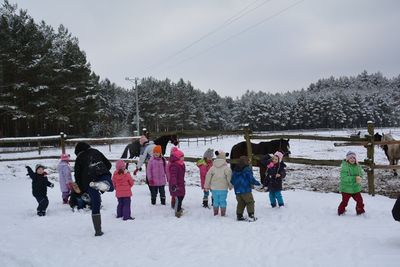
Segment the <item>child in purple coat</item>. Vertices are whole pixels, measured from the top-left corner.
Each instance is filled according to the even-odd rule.
[[[71,193],[72,185],[72,179],[70,165],[69,166],[70,155],[68,154],[62,154],[60,159],[62,160],[58,164],[57,168],[59,175],[59,179],[60,189],[62,194],[63,204],[68,204],[68,199]]]
[[[153,155],[149,161],[146,169],[151,193],[151,204],[155,206],[158,192],[160,193],[160,200],[162,205],[166,205],[165,188],[167,175],[166,166],[166,162],[164,157],[162,157],[162,147],[158,145],[153,148]]]
[[[182,204],[185,194],[185,182],[184,180],[185,172],[184,153],[176,148],[172,153],[168,166],[169,187],[170,195],[175,199],[175,203],[174,207],[175,211],[175,216],[179,219],[182,215]]]

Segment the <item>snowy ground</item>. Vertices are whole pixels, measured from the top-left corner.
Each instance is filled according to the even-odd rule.
[[[235,222],[236,203],[233,191],[229,193],[227,218],[213,217],[210,210],[200,208],[202,193],[198,185],[198,171],[192,163],[187,164],[187,193],[184,203],[186,214],[180,219],[175,218],[170,208],[158,205],[154,207],[150,205],[150,198],[147,187],[138,183],[133,189],[132,211],[137,220],[126,222],[115,219],[116,198],[113,193],[103,194],[103,228],[105,236],[94,238],[89,212],[72,213],[68,206],[62,204],[55,171],[56,160],[41,161],[48,167],[49,177],[57,183],[54,189],[49,189],[50,206],[46,217],[37,217],[35,213],[36,202],[32,196],[30,182],[25,173],[24,164],[34,166],[38,161],[14,162],[0,162],[0,183],[2,190],[0,197],[1,244],[0,249],[0,266],[106,266],[301,266],[399,266],[400,256],[400,224],[393,221],[390,212],[395,200],[382,196],[373,197],[363,194],[366,206],[366,216],[356,216],[353,201],[349,206],[347,215],[340,217],[335,214],[341,196],[335,193],[310,192],[301,189],[333,192],[337,190],[339,168],[321,167],[289,164],[283,195],[288,206],[281,209],[272,209],[267,205],[267,193],[255,192],[257,222],[251,223]],[[329,142],[309,142],[302,140],[290,140],[293,157],[342,159],[348,148],[336,148]],[[230,136],[212,144],[201,145],[182,143],[181,148],[187,156],[201,156],[207,147],[229,150],[233,144],[242,141],[242,137]],[[389,171],[382,171],[377,178],[377,186],[386,185],[394,192],[400,192],[400,178],[393,178]],[[99,147],[109,158],[118,158],[123,150],[123,145],[114,145],[110,153],[107,146]],[[32,155],[37,156],[35,152],[14,154],[0,154],[1,158]],[[376,156],[377,162],[386,163],[383,151],[377,149]],[[366,155],[365,148],[353,147],[362,160]],[[342,131],[323,132],[324,135],[348,135]],[[44,155],[59,155],[59,150],[45,150]],[[400,130],[393,130],[395,137],[400,138]],[[138,180],[143,178],[144,173],[140,173]],[[73,147],[67,151],[73,155]]]

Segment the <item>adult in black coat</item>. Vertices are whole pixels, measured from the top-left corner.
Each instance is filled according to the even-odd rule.
[[[395,220],[400,222],[400,194],[399,196],[393,207],[392,212],[393,217]]]
[[[101,197],[99,190],[95,187],[90,186],[90,182],[107,181],[111,188],[109,191],[113,190],[110,170],[112,165],[102,153],[96,149],[91,148],[89,144],[80,141],[75,148],[76,159],[74,169],[75,180],[82,192],[87,192],[89,195],[91,200],[92,218],[95,231],[95,236],[101,236],[103,233],[101,229],[101,215],[100,213]]]

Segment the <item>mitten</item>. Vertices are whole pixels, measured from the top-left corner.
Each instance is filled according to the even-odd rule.
[[[176,192],[177,191],[177,187],[178,186],[175,185],[171,186],[171,190],[172,192]]]
[[[49,187],[52,188],[54,187],[54,184],[52,183],[50,183]]]
[[[360,184],[361,182],[361,177],[360,176],[356,176],[356,183]]]
[[[137,173],[139,170],[140,169],[136,168],[133,173],[136,177]]]

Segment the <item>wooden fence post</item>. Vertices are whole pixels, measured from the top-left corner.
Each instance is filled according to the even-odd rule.
[[[39,141],[37,142],[38,146],[38,154],[41,155],[41,142]],[[40,134],[37,134],[38,137],[40,137]]]
[[[247,152],[250,165],[251,167],[253,164],[253,158],[251,142],[250,137],[250,130],[249,126],[245,126],[244,131],[245,138],[246,142]]]
[[[63,132],[61,132],[60,135],[60,144],[62,152],[62,154],[65,154],[66,150],[65,149],[65,136]]]
[[[367,122],[368,128],[368,135],[369,143],[367,146],[367,156],[368,164],[369,168],[367,169],[368,185],[368,193],[373,196],[375,195],[374,171],[374,124],[371,120]]]

